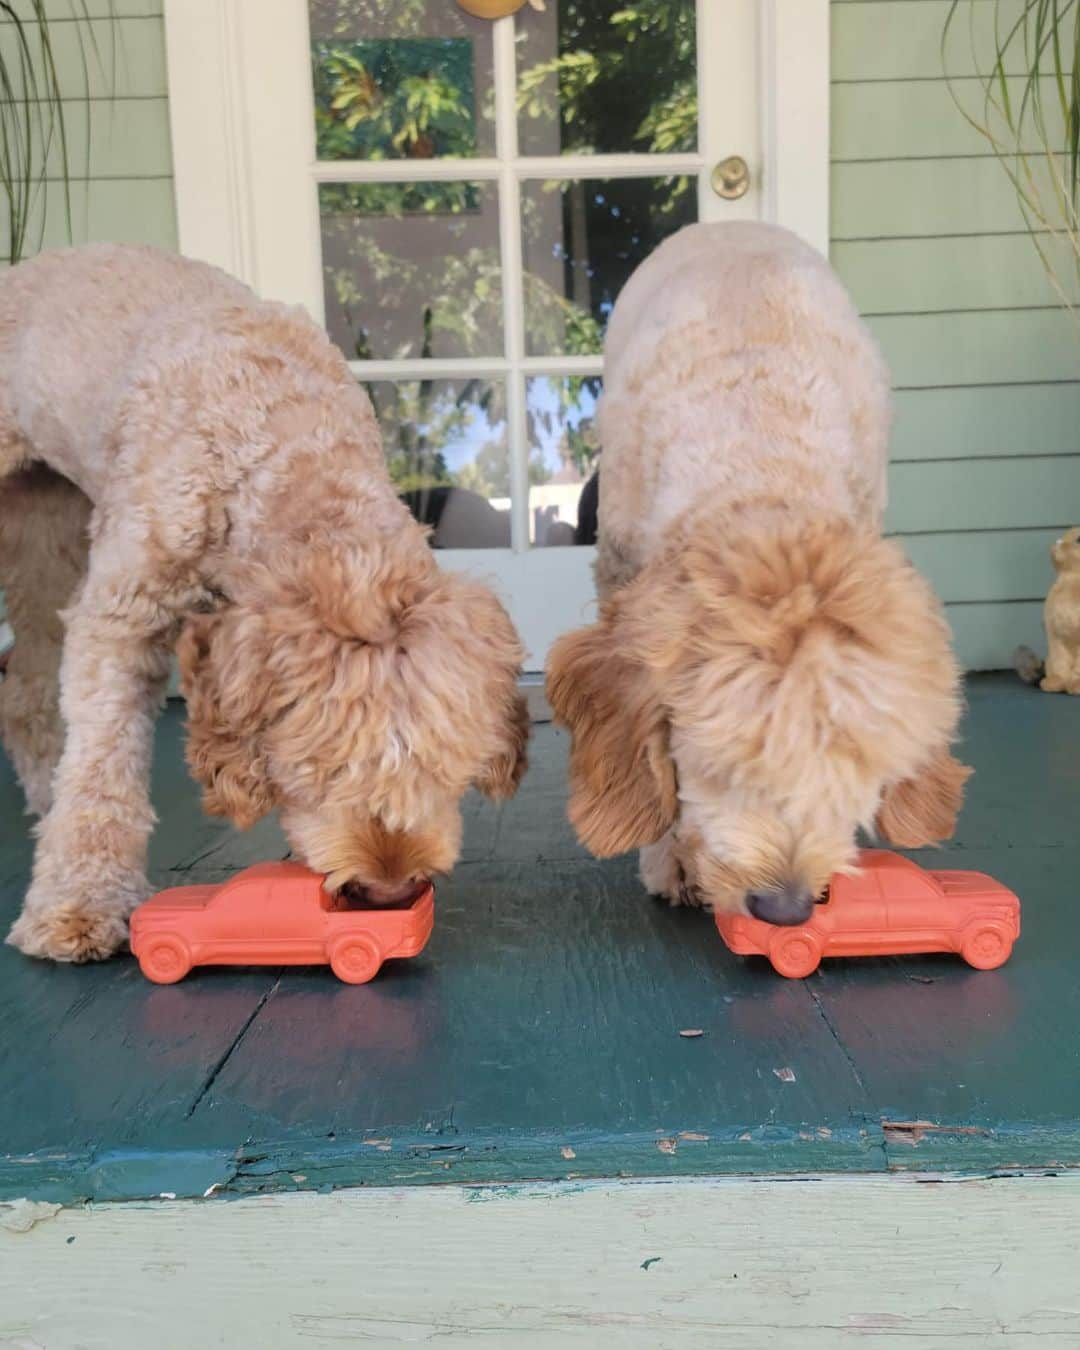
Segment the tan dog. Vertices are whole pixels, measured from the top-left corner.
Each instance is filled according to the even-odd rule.
[[[1046,598],[1044,616],[1048,645],[1045,674],[1041,681],[1043,691],[1080,694],[1080,527],[1072,527],[1052,546],[1051,555],[1057,576]]]
[[[892,843],[915,848],[951,834],[968,771],[949,755],[959,716],[959,676],[941,606],[896,545],[881,538],[890,404],[887,374],[879,354],[837,278],[819,256],[788,233],[762,224],[692,225],[667,242],[635,273],[616,304],[606,343],[605,387],[600,412],[599,623],[561,639],[549,658],[548,691],[557,716],[572,730],[570,815],[584,843],[600,857],[642,846],[642,878],[652,892],[783,923],[804,922],[830,874],[853,864],[857,827],[876,827]]]
[[[0,582],[6,591],[17,637],[0,695],[0,730],[41,825],[30,891],[9,940],[29,954],[78,961],[106,956],[124,941],[127,914],[145,896],[144,851],[153,819],[147,789],[153,726],[177,635],[190,724],[188,756],[208,809],[245,827],[275,807],[296,854],[337,886],[360,885],[376,900],[393,900],[456,860],[460,835],[459,799],[471,782],[493,795],[512,793],[524,768],[527,718],[515,681],[522,653],[509,619],[490,590],[437,568],[423,532],[398,500],[387,474],[371,404],[323,333],[300,312],[260,302],[246,288],[211,268],[149,249],[98,246],[38,257],[0,276]],[[62,666],[59,605],[67,605]]]

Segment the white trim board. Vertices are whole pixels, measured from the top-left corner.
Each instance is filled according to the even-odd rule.
[[[497,1188],[425,1187],[290,1193],[244,1199],[109,1205],[72,1209],[0,1205],[0,1267],[4,1274],[0,1342],[17,1347],[189,1350],[193,1346],[427,1345],[459,1350],[476,1345],[528,1350],[581,1346],[585,1350],[835,1350],[840,1344],[925,1350],[1080,1345],[1080,1174],[1049,1178],[976,1179],[928,1186],[915,1178],[877,1177],[573,1183]]]

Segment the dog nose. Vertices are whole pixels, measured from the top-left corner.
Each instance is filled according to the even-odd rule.
[[[748,910],[756,918],[775,925],[792,926],[804,923],[811,917],[814,905],[814,896],[802,886],[788,886],[781,889],[748,893],[746,900]]]
[[[388,906],[410,904],[420,897],[429,884],[426,877],[416,876],[402,881],[376,882],[366,885],[355,881],[347,882],[341,889],[340,895],[345,907]]]

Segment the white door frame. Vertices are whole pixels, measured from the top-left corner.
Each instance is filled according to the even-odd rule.
[[[521,348],[520,190],[522,178],[684,173],[698,177],[700,219],[763,218],[786,226],[827,254],[829,183],[829,0],[699,0],[699,148],[694,154],[566,156],[518,160],[512,89],[514,74],[513,21],[505,18],[494,25],[496,85],[511,83],[496,128],[496,154],[488,158],[425,160],[424,178],[497,182],[499,189],[506,348],[501,357],[352,363],[365,379],[520,375],[600,374],[601,356],[527,357]],[[297,188],[315,181],[316,163],[306,0],[164,0],[170,118],[180,250],[218,266],[250,284],[260,295],[304,306],[319,323],[324,321],[318,193]],[[592,549],[528,549],[529,511],[526,456],[511,453],[511,550],[452,550],[439,554],[445,566],[495,572],[536,667],[567,617],[544,597],[591,594]],[[318,182],[416,177],[416,164],[408,160],[361,164],[318,164]],[[741,201],[723,201],[707,182],[714,163],[735,152],[750,163],[753,188]],[[525,443],[524,377],[505,379],[511,446]]]

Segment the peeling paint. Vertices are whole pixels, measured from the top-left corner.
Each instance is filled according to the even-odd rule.
[[[920,1144],[929,1136],[987,1136],[992,1133],[984,1127],[943,1125],[925,1120],[897,1121],[882,1120],[882,1130],[886,1143],[915,1147]]]
[[[10,1202],[0,1203],[0,1229],[14,1233],[26,1233],[38,1224],[52,1219],[62,1207],[58,1204],[21,1198]]]

